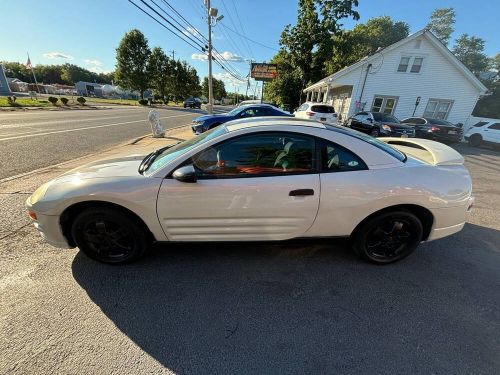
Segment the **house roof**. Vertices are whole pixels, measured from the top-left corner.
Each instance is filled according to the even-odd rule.
[[[484,84],[456,57],[432,32],[427,29],[423,29],[389,46],[377,51],[370,55],[363,58],[357,62],[325,78],[306,88],[304,91],[308,91],[328,83],[330,81],[338,79],[356,69],[377,58],[379,53],[382,51],[388,52],[401,46],[421,36],[423,36],[447,58],[449,62],[453,65],[483,94],[487,92],[488,90]]]

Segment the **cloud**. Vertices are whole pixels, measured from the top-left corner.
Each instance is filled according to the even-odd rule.
[[[49,53],[44,53],[43,56],[50,59],[54,59],[58,58],[72,60],[73,58],[72,56],[59,52],[47,52]]]
[[[84,60],[86,64],[91,65],[98,66],[102,66],[103,63],[100,61],[96,59],[87,59],[85,60]]]
[[[223,60],[230,62],[235,62],[239,63],[241,62],[245,62],[244,58],[240,56],[228,51],[225,51],[221,53],[222,59],[217,55],[219,54],[213,54],[217,57],[219,57],[219,60]],[[209,59],[208,58],[206,54],[201,54],[195,53],[190,57],[194,60],[201,60],[205,61]]]
[[[106,70],[98,66],[93,66],[87,69],[90,71],[96,73],[104,73],[106,74],[111,72],[110,70]]]
[[[221,80],[226,84],[232,86],[237,86],[242,87],[242,86],[246,87],[246,81],[241,81],[235,78],[228,73],[226,72],[219,72],[221,73],[216,73],[212,75],[216,78],[216,79]]]

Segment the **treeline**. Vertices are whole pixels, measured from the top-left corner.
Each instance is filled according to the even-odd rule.
[[[38,65],[33,67],[38,83],[49,84],[55,84],[74,85],[77,81],[95,82],[111,84],[114,73],[96,73],[76,65],[67,63],[68,64],[56,65]],[[33,72],[23,64],[16,62],[4,62],[1,63],[4,67],[6,76],[12,78],[16,78],[24,82],[34,83]]]

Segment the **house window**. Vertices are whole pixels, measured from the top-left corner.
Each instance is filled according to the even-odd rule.
[[[402,56],[399,63],[397,71],[400,72],[404,72],[404,73],[408,72],[408,68],[411,66],[409,70],[410,73],[420,73],[423,62],[423,57]]]
[[[410,57],[404,56],[402,56],[398,68],[398,72],[406,72],[408,68],[410,60]]]
[[[444,120],[447,118],[453,102],[452,100],[434,99],[429,99],[423,117],[435,118]]]
[[[395,108],[397,103],[398,97],[386,96],[376,95],[374,98],[372,106],[371,111],[376,112],[378,112],[388,114],[393,114]]]
[[[413,61],[413,64],[410,71],[412,73],[418,73],[420,72],[423,60],[423,58],[419,57],[415,57]]]

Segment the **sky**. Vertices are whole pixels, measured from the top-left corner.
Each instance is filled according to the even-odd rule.
[[[158,45],[168,54],[186,61],[197,69],[200,79],[207,75],[208,65],[202,53],[172,34],[143,13],[126,0],[26,0],[20,1],[0,0],[0,8],[7,17],[2,17],[2,31],[0,35],[0,60],[26,62],[28,51],[33,64],[55,64],[72,63],[97,72],[108,72],[115,69],[115,50],[124,34],[132,28],[137,28],[145,34],[151,48]],[[269,61],[276,52],[280,35],[285,25],[296,23],[298,0],[212,0],[211,6],[225,17],[213,28],[213,45],[230,63],[232,68],[244,77],[248,75],[250,59],[260,62]],[[408,1],[380,0],[360,0],[358,10],[361,17],[359,21],[343,20],[345,28],[350,29],[358,22],[366,22],[369,18],[386,15],[408,23],[412,33],[425,27],[433,10],[437,7],[454,7],[456,12],[456,25],[452,40],[465,33],[483,38],[486,42],[486,54],[493,56],[500,51],[500,33],[498,27],[498,16],[500,12],[500,1],[477,0],[473,2],[466,0],[440,1],[430,0]],[[154,1],[168,12],[173,14],[165,4],[166,1],[206,37],[207,29],[203,0],[144,0]],[[215,64],[214,76],[225,81],[227,91],[246,92],[246,82],[238,82]],[[260,44],[245,39],[232,31],[245,36]],[[144,7],[140,0],[133,0]],[[255,88],[251,85],[249,94]]]

